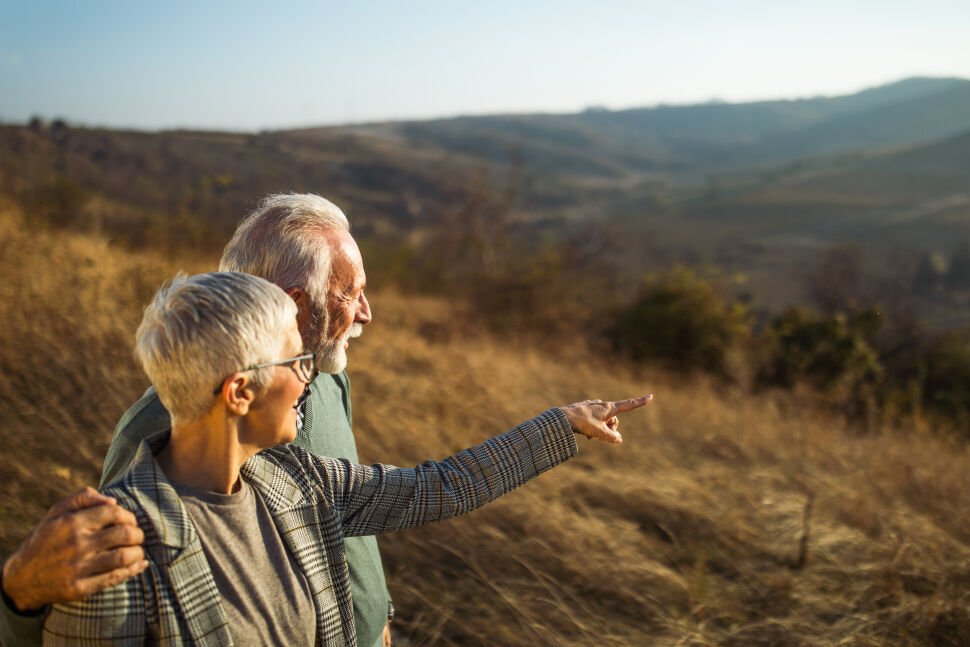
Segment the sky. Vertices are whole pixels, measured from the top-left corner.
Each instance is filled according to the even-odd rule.
[[[570,0],[357,2],[277,1],[0,0],[0,122],[24,122],[34,115],[78,124],[149,129],[185,127],[251,131],[266,129],[493,113],[574,112],[594,105],[612,109],[721,100],[730,102],[845,94],[912,76],[970,76],[970,0],[847,0],[815,2],[668,0],[574,2]]]

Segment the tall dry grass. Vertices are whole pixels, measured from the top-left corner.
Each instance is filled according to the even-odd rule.
[[[54,500],[73,488],[99,481],[100,466],[116,420],[146,386],[146,379],[133,360],[132,347],[133,335],[144,305],[162,281],[179,270],[198,271],[204,266],[189,259],[178,262],[149,254],[131,254],[118,251],[102,238],[27,230],[23,216],[10,205],[0,202],[0,449],[0,469],[5,485],[0,492],[0,547],[6,553]]]
[[[464,518],[381,538],[388,579],[399,612],[398,639],[411,645],[963,645],[970,644],[970,460],[967,445],[904,429],[860,437],[834,418],[779,397],[752,397],[704,383],[687,383],[593,357],[564,340],[561,353],[541,353],[517,342],[471,334],[454,324],[454,310],[446,302],[384,294],[374,297],[375,321],[351,351],[356,430],[362,458],[407,465],[472,444],[554,404],[592,397],[626,397],[650,390],[656,402],[623,420],[624,445],[581,444],[581,456],[495,504]],[[146,385],[131,357],[130,341],[143,305],[155,286],[177,269],[175,261],[118,251],[98,238],[28,233],[10,212],[0,216],[0,447],[0,470],[7,485],[0,494],[0,549],[7,553],[51,502],[80,484],[96,482],[113,423]],[[204,262],[188,260],[185,270],[206,270]]]

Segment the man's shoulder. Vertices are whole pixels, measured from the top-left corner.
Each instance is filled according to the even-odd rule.
[[[350,379],[345,369],[336,374],[333,374],[332,378],[345,389],[349,390],[350,386]]]
[[[350,380],[345,370],[339,373],[334,374],[324,373],[318,373],[311,385],[311,393],[318,398],[330,398],[339,403],[343,397],[348,397],[350,388]]]
[[[135,440],[139,442],[151,435],[171,426],[171,419],[169,413],[162,403],[154,387],[150,387],[123,415],[114,429],[113,438],[120,436]]]
[[[352,419],[350,406],[349,383],[345,373],[336,374],[319,374],[311,385],[311,393],[305,409],[304,425],[295,442],[315,454],[347,458],[354,462],[358,462],[355,442],[352,430]]]
[[[140,443],[155,434],[170,428],[171,420],[169,413],[161,402],[154,388],[149,388],[123,415],[116,427],[103,466],[101,484],[103,486],[120,478],[131,461]]]

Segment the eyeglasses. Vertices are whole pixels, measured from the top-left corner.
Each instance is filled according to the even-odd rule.
[[[253,365],[240,370],[239,372],[245,372],[280,365],[288,365],[295,373],[300,380],[306,384],[311,383],[315,375],[315,354],[311,352],[302,354],[297,356],[281,360]],[[213,395],[218,395],[222,389],[222,383],[213,390]]]

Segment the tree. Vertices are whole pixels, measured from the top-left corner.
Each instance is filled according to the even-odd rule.
[[[839,386],[853,387],[865,383],[874,383],[882,376],[882,368],[877,354],[868,341],[878,328],[878,313],[870,310],[850,318],[843,315],[825,316],[800,308],[791,308],[773,319],[765,335],[768,350],[766,360],[758,374],[761,382],[790,388],[800,381],[809,383],[821,391],[829,391]]]
[[[81,221],[83,212],[90,198],[89,194],[85,189],[69,178],[59,177],[50,182],[38,185],[28,192],[25,201],[26,210],[29,216],[35,217],[56,227],[76,227]]]
[[[935,252],[926,252],[920,257],[914,277],[913,286],[914,291],[923,295],[932,295],[942,291],[947,279],[947,263],[945,258],[942,254]]]
[[[750,334],[749,315],[742,305],[729,303],[719,295],[712,285],[685,267],[677,267],[664,274],[648,279],[635,301],[617,313],[609,333],[615,350],[637,361],[658,361],[674,369],[687,371],[702,370],[728,377],[732,375],[731,354]]]

